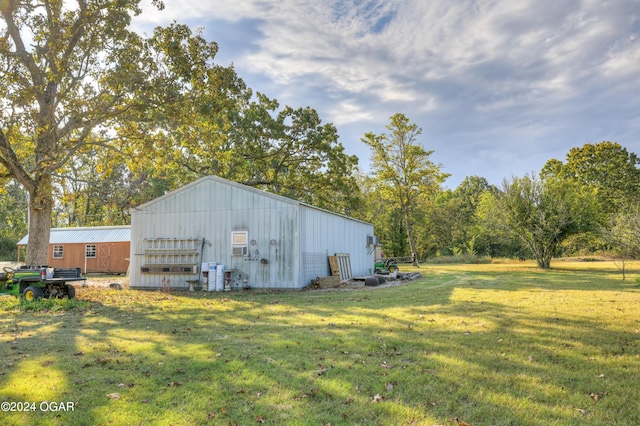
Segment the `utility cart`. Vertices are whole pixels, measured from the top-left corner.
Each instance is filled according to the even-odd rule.
[[[53,268],[46,266],[21,266],[18,268],[3,267],[3,272],[0,272],[0,295],[7,295],[22,296],[25,300],[30,301],[45,298],[60,298],[67,297],[72,300],[75,296],[75,289],[69,282],[83,281],[87,279],[81,275],[81,268]]]

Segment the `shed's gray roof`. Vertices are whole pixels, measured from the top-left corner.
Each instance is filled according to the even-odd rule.
[[[308,204],[249,186],[212,175],[208,175],[165,194],[164,195],[133,208],[131,211],[132,215],[136,211],[140,211],[175,196],[180,193],[188,190],[208,180],[211,180],[235,187],[267,197],[278,200],[282,202],[298,206],[303,206],[321,211],[333,215],[342,217],[346,219],[370,225],[373,225],[371,223],[357,219]]]
[[[50,238],[50,244],[94,243],[119,242],[130,242],[131,238],[131,226],[99,226],[97,227],[58,228],[51,229]],[[28,234],[18,242],[18,245],[24,245],[28,243]]]

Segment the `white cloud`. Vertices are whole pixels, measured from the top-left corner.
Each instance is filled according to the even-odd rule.
[[[357,122],[370,121],[373,117],[371,111],[366,110],[361,103],[351,99],[352,100],[345,100],[335,103],[329,110],[329,114],[328,121],[332,122],[337,125],[347,124]]]
[[[515,0],[430,0],[244,0],[189,1],[166,1],[167,11],[145,13],[135,21],[141,27],[177,21],[206,27],[222,21],[236,24],[238,42],[252,47],[229,53],[241,77],[249,77],[274,91],[265,93],[293,106],[310,105],[336,124],[353,128],[354,122],[368,122],[374,132],[384,131],[385,120],[395,112],[403,112],[422,127],[438,117],[431,130],[448,133],[431,135],[430,140],[458,140],[473,144],[464,152],[470,155],[483,144],[493,146],[474,160],[485,164],[524,164],[527,159],[513,159],[525,150],[512,147],[518,144],[556,145],[565,143],[567,148],[598,139],[587,132],[606,127],[608,134],[634,135],[640,133],[639,122],[630,119],[622,121],[614,116],[614,103],[627,111],[640,109],[635,93],[640,89],[640,0]],[[640,151],[637,135],[629,149]],[[451,149],[451,143],[439,149]]]

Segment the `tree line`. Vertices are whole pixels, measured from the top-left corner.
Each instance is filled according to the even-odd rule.
[[[176,23],[156,28],[151,36],[141,36],[130,29],[131,18],[142,12],[137,1],[115,2],[76,0],[75,4],[53,1],[3,1],[0,41],[0,193],[0,257],[14,258],[15,241],[30,233],[26,263],[46,264],[50,226],[60,227],[129,224],[129,209],[205,175],[215,175],[373,223],[388,256],[416,255],[420,258],[449,255],[531,257],[547,268],[552,257],[562,254],[615,250],[626,256],[637,256],[637,236],[638,158],[617,143],[604,142],[571,149],[565,162],[551,159],[539,173],[505,179],[501,188],[489,184],[483,177],[470,176],[453,190],[442,187],[448,175],[432,162],[421,136],[421,129],[402,113],[392,115],[385,134],[366,133],[361,140],[372,149],[372,169],[367,175],[360,171],[357,158],[346,153],[334,125],[323,122],[314,108],[281,106],[277,100],[248,88],[232,66],[222,66],[215,62],[218,46],[187,26]],[[154,7],[163,8],[161,1],[153,1]]]
[[[401,114],[395,114],[387,127],[390,133],[381,135],[367,134],[363,140],[373,149],[372,174],[365,179],[367,218],[376,225],[376,231],[381,237],[389,256],[401,256],[415,252],[419,258],[442,256],[499,257],[535,259],[540,268],[549,268],[553,257],[574,255],[607,254],[621,259],[636,258],[640,255],[640,219],[638,206],[640,202],[640,159],[619,144],[607,141],[571,148],[564,161],[550,159],[539,172],[504,179],[501,186],[490,185],[485,178],[474,176],[467,177],[455,190],[443,189],[441,184],[447,176],[441,172],[441,165],[430,163],[429,156],[434,152],[425,150],[422,143],[416,139],[422,130]]]

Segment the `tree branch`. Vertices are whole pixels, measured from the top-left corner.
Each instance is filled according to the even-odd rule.
[[[10,176],[16,178],[30,193],[37,187],[35,182],[24,169],[21,164],[11,146],[4,132],[0,130],[0,162],[9,172]]]
[[[16,0],[9,0],[8,7],[2,9],[1,11],[7,26],[8,33],[15,44],[16,48],[15,54],[27,68],[31,74],[32,80],[35,86],[41,86],[44,79],[42,74],[31,54],[28,53],[26,49],[20,33],[20,30],[14,21],[13,12],[15,8],[15,4]]]

